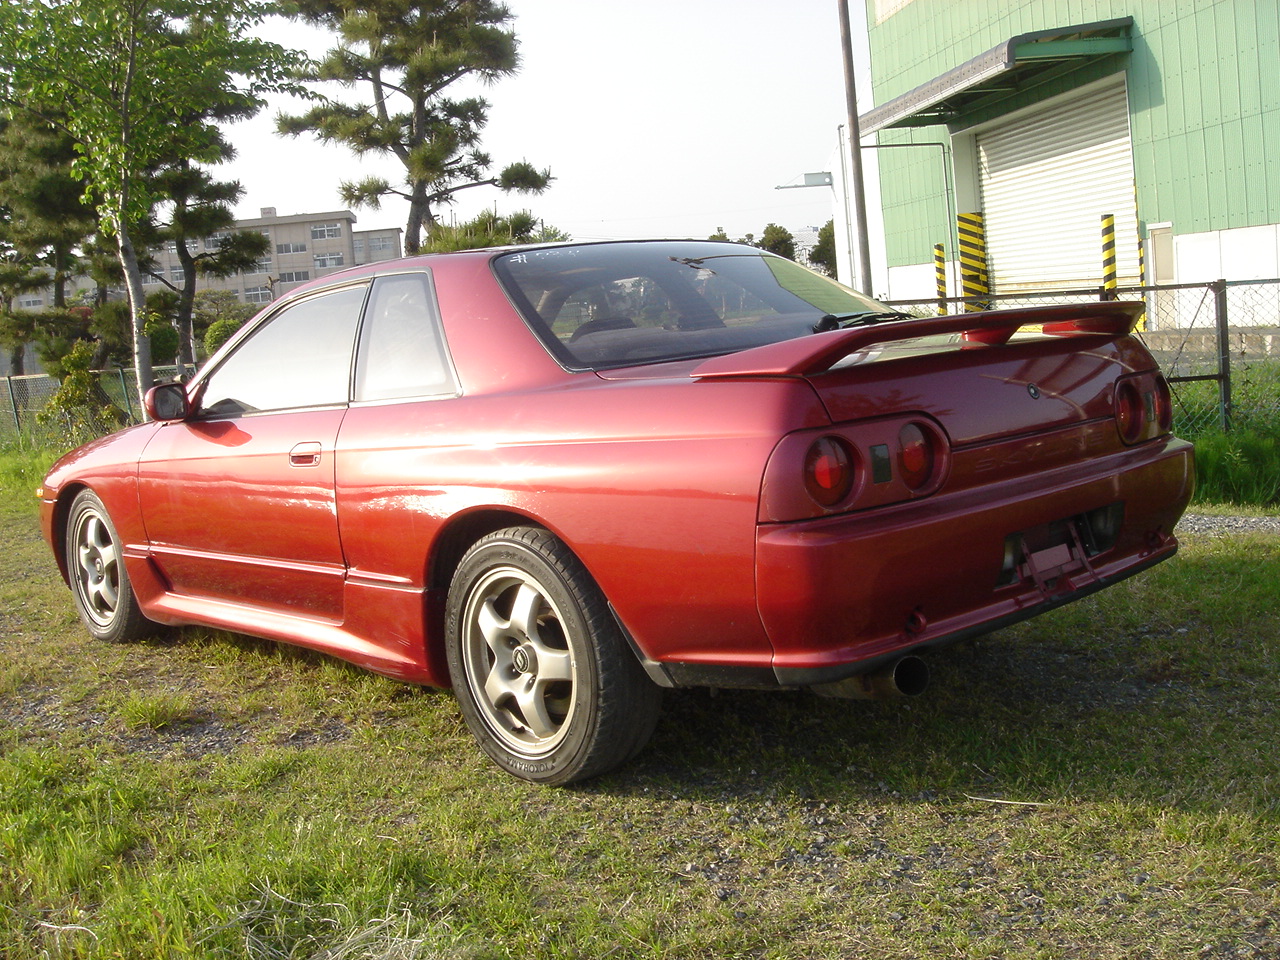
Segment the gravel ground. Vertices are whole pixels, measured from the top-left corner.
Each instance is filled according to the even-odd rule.
[[[1280,515],[1264,516],[1225,516],[1192,514],[1188,513],[1183,516],[1177,527],[1178,532],[1191,533],[1199,533],[1222,536],[1238,533],[1260,532],[1269,533],[1280,533]]]

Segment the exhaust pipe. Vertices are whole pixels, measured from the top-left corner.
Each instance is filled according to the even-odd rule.
[[[855,675],[833,683],[815,685],[810,688],[819,696],[844,699],[882,699],[917,696],[924,692],[929,683],[929,669],[925,660],[913,655],[907,655],[873,672]]]

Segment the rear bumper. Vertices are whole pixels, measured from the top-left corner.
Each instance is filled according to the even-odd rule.
[[[1110,455],[1024,477],[888,508],[816,521],[760,526],[757,537],[757,595],[760,615],[774,649],[773,672],[776,683],[791,687],[837,681],[909,652],[948,644],[995,630],[1096,592],[1171,557],[1178,547],[1172,531],[1191,495],[1194,479],[1191,444],[1170,438]],[[1002,585],[1006,538],[1116,503],[1124,504],[1124,520],[1113,547],[1091,557],[1074,548],[1069,561],[1050,570],[1028,570]]]

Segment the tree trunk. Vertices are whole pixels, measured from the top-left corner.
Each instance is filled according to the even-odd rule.
[[[185,238],[176,243],[177,256],[183,268],[184,274],[183,286],[179,292],[179,300],[176,319],[176,324],[179,337],[179,350],[178,361],[182,369],[179,373],[185,381],[186,367],[195,365],[195,347],[192,321],[197,280],[195,259],[187,248]]]
[[[413,186],[409,212],[404,241],[404,249],[406,257],[420,253],[423,225],[431,220],[429,207],[426,195],[426,183],[415,183]]]
[[[129,236],[127,227],[122,218],[117,225],[118,255],[124,273],[131,311],[134,368],[140,408],[142,398],[154,383],[150,343],[145,330],[146,318],[145,295],[135,249]]]

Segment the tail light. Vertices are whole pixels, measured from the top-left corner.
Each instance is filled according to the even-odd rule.
[[[928,485],[933,476],[935,461],[935,455],[932,442],[934,438],[925,432],[918,423],[914,422],[903,425],[898,436],[898,460],[900,475],[904,483],[914,492]]]
[[[813,442],[806,455],[803,474],[805,488],[816,503],[824,507],[834,507],[846,498],[853,488],[855,477],[855,455],[843,439],[833,436],[823,436]]]
[[[1141,396],[1137,387],[1130,378],[1118,382],[1116,390],[1116,422],[1122,440],[1127,444],[1132,444],[1141,439],[1145,424],[1145,413]]]
[[[1173,413],[1172,408],[1172,396],[1168,382],[1163,375],[1157,374],[1155,387],[1156,419],[1160,434],[1171,433]]]
[[[1115,384],[1115,416],[1118,433],[1125,444],[1131,445],[1169,433],[1172,428],[1172,401],[1168,383],[1158,371],[1150,371],[1121,378]]]
[[[782,438],[766,466],[759,513],[761,522],[781,522],[814,518],[912,500],[932,494],[941,486],[950,461],[949,444],[940,426],[922,415],[906,415],[846,424],[820,430],[801,431]]]

